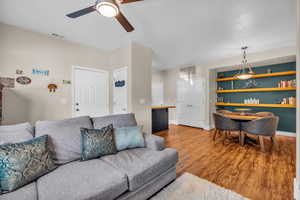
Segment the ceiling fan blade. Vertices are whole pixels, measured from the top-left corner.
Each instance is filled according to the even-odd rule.
[[[81,10],[78,10],[78,11],[65,15],[71,18],[76,18],[90,13],[96,10],[94,5],[89,7],[88,7]]]
[[[144,1],[142,0],[118,0],[120,4],[133,3],[133,2]]]
[[[123,15],[120,11],[116,17],[115,15],[115,17],[124,28],[127,32],[131,32],[135,29],[134,28],[129,22],[124,15]]]

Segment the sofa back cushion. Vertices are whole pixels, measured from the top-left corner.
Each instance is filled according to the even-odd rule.
[[[7,126],[0,126],[0,145],[8,143],[14,143],[23,142],[28,140],[33,139],[34,131],[34,130],[33,126],[28,123],[21,123],[23,124],[19,124]]]
[[[83,117],[80,117],[62,120],[52,121],[40,121],[36,122],[36,137],[44,135],[48,135],[50,139],[49,143],[51,143],[50,148],[53,154],[53,158],[57,164],[62,164],[77,160],[81,158],[81,137],[80,128],[85,128],[92,129],[92,124],[90,119],[87,115]]]
[[[108,116],[92,118],[94,128],[96,129],[100,129],[111,124],[113,124],[113,127],[116,128],[126,127],[137,126],[137,122],[136,121],[135,116],[132,112],[128,114],[110,115]]]

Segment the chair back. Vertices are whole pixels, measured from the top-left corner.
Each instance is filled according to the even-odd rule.
[[[276,116],[271,112],[259,112],[257,113],[256,114],[256,115],[264,117],[269,117]]]
[[[247,122],[242,122],[241,125],[241,130],[251,134],[265,136],[273,136],[276,134],[277,126],[278,128],[279,117],[275,116],[271,117],[265,117],[255,120]]]
[[[226,131],[224,130],[231,131],[239,131],[240,129],[240,122],[236,121],[226,117],[221,114],[217,113],[213,113],[214,122],[215,124],[215,128],[221,130]]]

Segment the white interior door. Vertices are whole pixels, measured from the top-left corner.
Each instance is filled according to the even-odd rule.
[[[78,67],[74,67],[73,70],[73,116],[85,116],[87,115],[92,117],[108,115],[109,113],[109,73],[106,71],[99,70],[87,68]]]
[[[178,80],[177,85],[177,123],[180,124],[195,127],[203,128],[205,116],[205,107],[204,109],[205,101],[205,82],[200,78],[193,78],[193,80],[191,81],[182,80]]]
[[[117,69],[113,71],[113,113],[116,114],[120,114],[127,113],[128,111],[128,100],[127,102],[128,94],[128,86],[127,88],[128,82],[128,77],[127,79],[128,73],[128,68],[126,67],[122,67],[124,68]]]

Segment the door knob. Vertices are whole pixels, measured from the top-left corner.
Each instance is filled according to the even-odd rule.
[[[77,106],[80,104],[78,103],[74,104]]]
[[[81,110],[77,108],[76,110],[77,112]]]

